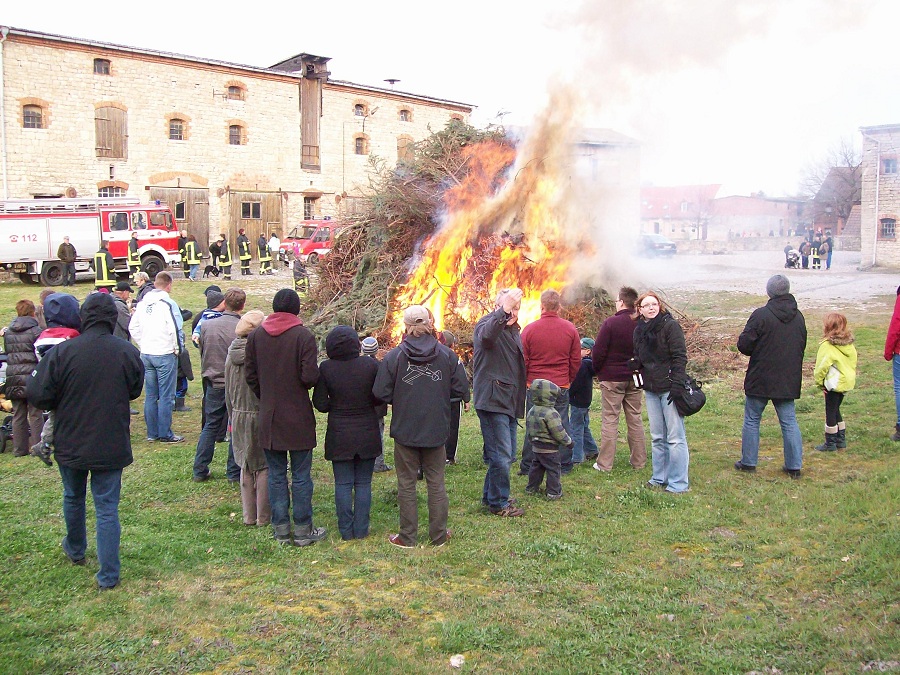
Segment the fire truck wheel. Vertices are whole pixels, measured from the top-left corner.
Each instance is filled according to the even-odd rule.
[[[31,285],[36,283],[36,281],[32,275],[27,273],[20,273],[19,275],[20,281],[24,284]]]
[[[43,265],[40,275],[40,280],[43,285],[48,286],[57,286],[62,284],[64,272],[64,263],[60,262],[48,262]]]
[[[142,258],[141,268],[152,280],[158,272],[165,270],[166,265],[162,258],[153,254],[148,254]]]
[[[307,260],[308,264],[313,265],[315,265],[318,261],[318,255],[314,252],[309,254]]]

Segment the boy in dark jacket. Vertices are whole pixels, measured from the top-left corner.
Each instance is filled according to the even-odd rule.
[[[570,425],[574,442],[573,451],[573,464],[580,464],[586,460],[592,461],[599,456],[599,449],[592,435],[590,424],[589,409],[592,401],[594,372],[591,355],[595,342],[590,338],[582,338],[580,342],[582,358],[581,366],[569,389],[570,407]]]
[[[48,328],[42,332],[35,342],[35,352],[39,361],[48,354],[51,349],[60,343],[80,335],[81,322],[78,303],[77,299],[73,296],[61,293],[56,293],[49,296],[44,302],[45,318]],[[51,455],[53,451],[54,425],[54,411],[50,410],[43,425],[40,442],[30,447],[30,454],[38,458],[48,466],[52,466]]]
[[[526,433],[531,441],[534,454],[534,460],[530,469],[528,483],[524,491],[533,494],[537,493],[546,472],[546,496],[548,500],[558,500],[562,497],[560,457],[558,447],[562,445],[570,448],[575,444],[566,430],[559,412],[555,408],[556,400],[560,393],[560,388],[549,380],[537,379],[531,383],[530,392],[533,405],[526,414]]]

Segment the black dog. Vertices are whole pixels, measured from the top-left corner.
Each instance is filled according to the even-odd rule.
[[[207,278],[211,275],[217,278],[221,274],[221,270],[213,265],[207,265],[203,273],[202,277]]]

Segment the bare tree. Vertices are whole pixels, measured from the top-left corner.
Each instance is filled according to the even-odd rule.
[[[800,194],[808,199],[811,210],[810,217],[814,224],[832,228],[839,231],[847,221],[854,204],[860,202],[861,188],[861,153],[850,138],[842,138],[824,154],[820,160],[808,166],[801,179]]]

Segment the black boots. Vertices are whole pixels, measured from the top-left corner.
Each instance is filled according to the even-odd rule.
[[[844,423],[840,422],[838,425],[838,431],[836,435],[836,447],[839,449],[844,449],[847,447],[846,438],[846,428]]]
[[[177,412],[186,412],[192,410],[185,405],[185,397],[176,397],[175,402],[175,406],[173,410]]]
[[[825,432],[825,441],[823,444],[815,446],[816,451],[837,451],[837,445],[836,443],[838,435],[837,433],[832,434]]]
[[[897,424],[895,428],[895,432],[891,435],[890,439],[893,441],[900,441],[900,424]]]

